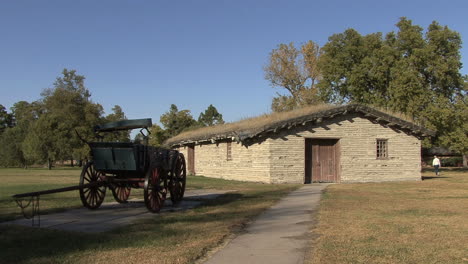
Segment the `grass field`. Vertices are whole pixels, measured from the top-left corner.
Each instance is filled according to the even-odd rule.
[[[330,185],[323,196],[318,214],[318,224],[314,230],[319,236],[313,249],[309,251],[306,263],[468,263],[468,171],[444,170],[440,177],[433,177],[432,171],[424,172],[425,180],[420,182],[397,182]],[[237,192],[225,195],[193,210],[165,214],[150,220],[141,221],[134,225],[99,234],[86,234],[21,227],[0,227],[0,263],[193,263],[232,234],[241,231],[248,221],[299,185],[271,185],[219,180],[202,177],[189,177],[187,187],[195,189],[203,188],[237,190]],[[15,193],[76,185],[80,171],[76,169],[44,170],[0,169],[0,180],[4,183],[0,187],[0,222],[19,216],[19,210],[9,196]],[[77,191],[41,197],[41,211],[46,213],[81,206]],[[142,198],[141,191],[131,195]],[[112,194],[108,193],[107,197],[111,201]]]
[[[67,169],[55,169],[51,170],[41,169],[0,169],[0,201],[0,221],[11,220],[18,217],[20,212],[16,204],[10,197],[14,194],[37,191],[48,189],[59,188],[78,184],[81,170],[78,168],[69,168]],[[81,206],[78,192],[66,192],[66,193],[46,195],[41,196],[41,209],[45,212],[57,211],[65,208],[69,208]]]
[[[283,196],[301,185],[272,185],[220,180],[201,177],[188,177],[187,188],[195,188],[237,190],[237,192],[226,194],[217,199],[206,202],[203,206],[183,212],[175,212],[161,215],[152,219],[139,221],[133,225],[98,234],[76,233],[15,226],[0,226],[0,263],[152,263],[192,263],[205,255],[207,251],[219,245],[224,239],[232,234],[240,231],[247,222],[273,204]],[[78,169],[55,169],[51,171],[40,169],[25,170],[21,169],[0,169],[0,222],[20,216],[18,206],[9,198],[13,194],[67,186],[77,184],[80,172]],[[81,206],[78,191],[58,194],[41,196],[41,212],[46,213]],[[131,195],[141,198],[141,192]],[[106,196],[111,201],[110,191]]]
[[[463,263],[468,264],[468,171],[444,170],[439,178],[434,178],[433,171],[427,171],[422,174],[427,178],[421,182],[406,182],[351,184],[330,185],[322,197],[318,218],[319,222],[314,231],[319,235],[314,249],[310,251],[308,263]]]

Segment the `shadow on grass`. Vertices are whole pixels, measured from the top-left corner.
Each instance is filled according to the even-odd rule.
[[[204,203],[201,205],[206,207],[219,206],[225,205],[241,199],[245,196],[244,195],[240,193],[225,193],[227,194],[223,194],[213,199],[198,199],[200,200]]]
[[[439,171],[444,172],[444,171],[449,172],[468,172],[468,168],[458,167],[443,167],[439,169]],[[434,172],[434,168],[430,167],[427,167],[422,169],[422,172],[428,173],[430,172]]]
[[[259,214],[263,209],[255,209],[253,205],[282,196],[280,191],[272,190],[247,195],[240,193],[228,193],[211,200],[204,201],[202,206],[189,211],[163,214],[158,217],[138,221],[134,224],[102,233],[83,233],[52,230],[15,226],[0,226],[0,258],[3,263],[18,263],[42,261],[49,263],[65,262],[70,261],[71,255],[75,258],[83,254],[87,255],[112,250],[122,250],[135,247],[168,247],[189,242],[197,237],[210,234],[204,229],[207,223],[212,222],[214,226],[227,223],[234,229],[244,222]]]
[[[422,180],[438,179],[441,178],[449,178],[451,177],[439,176],[422,176]]]

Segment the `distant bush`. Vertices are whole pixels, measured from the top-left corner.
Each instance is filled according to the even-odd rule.
[[[461,165],[463,162],[463,158],[461,157],[449,157],[451,158],[446,158],[441,160],[442,166],[445,167],[456,167],[461,166]]]
[[[462,166],[463,162],[463,158],[460,156],[458,157],[453,157],[445,158],[441,158],[442,167],[458,167]],[[424,166],[432,166],[433,157],[426,157],[422,159],[423,165]]]

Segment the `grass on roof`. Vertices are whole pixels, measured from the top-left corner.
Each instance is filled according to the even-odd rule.
[[[260,130],[266,126],[270,125],[302,116],[315,113],[336,107],[337,106],[323,104],[306,107],[286,112],[264,114],[256,117],[244,119],[236,122],[191,130],[182,133],[168,140],[167,145],[189,139],[207,139],[219,135],[226,135],[233,131],[255,131]]]
[[[266,126],[270,126],[274,124],[284,122],[296,118],[339,107],[341,106],[326,104],[320,104],[316,105],[313,105],[291,111],[266,114],[251,118],[241,119],[240,121],[213,126],[200,128],[186,131],[166,141],[167,146],[176,143],[187,140],[206,140],[217,137],[217,136],[224,137],[234,136],[234,131],[239,132],[243,131],[251,133],[263,130]],[[378,107],[371,107],[379,111],[401,119],[409,122],[416,123],[413,119],[406,115]]]

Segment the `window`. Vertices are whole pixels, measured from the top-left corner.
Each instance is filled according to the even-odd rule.
[[[227,161],[233,160],[232,159],[232,148],[231,144],[232,142],[230,141],[228,142],[227,143],[227,159],[226,157]]]
[[[388,140],[386,139],[377,139],[376,150],[376,155],[377,159],[387,159],[388,157]]]

